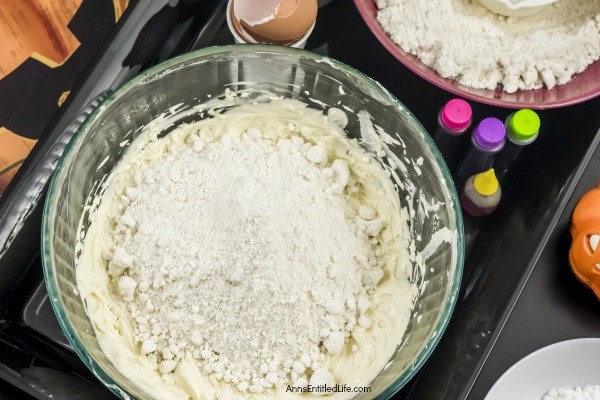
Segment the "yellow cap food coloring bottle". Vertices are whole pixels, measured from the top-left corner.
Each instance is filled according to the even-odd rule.
[[[461,203],[464,211],[468,214],[477,217],[485,216],[490,214],[496,209],[500,202],[501,198],[501,188],[493,168],[484,172],[474,175],[467,179],[461,195]]]

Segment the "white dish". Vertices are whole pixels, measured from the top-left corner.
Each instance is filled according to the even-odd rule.
[[[488,393],[485,400],[540,400],[550,389],[568,388],[589,385],[600,385],[600,338],[587,338],[560,342],[541,349],[529,355],[522,359],[505,372]]]
[[[515,17],[520,17],[534,14],[559,0],[479,0],[482,4],[492,11],[499,14]]]

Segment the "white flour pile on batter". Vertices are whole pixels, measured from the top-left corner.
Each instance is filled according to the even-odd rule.
[[[564,84],[600,57],[600,0],[561,0],[537,14],[517,18],[498,15],[488,10],[477,0],[377,0],[379,10],[378,19],[384,29],[402,49],[417,56],[421,61],[435,70],[443,77],[454,79],[467,86],[484,89],[495,89],[499,87],[509,93],[522,89],[528,90]]]
[[[320,112],[293,101],[273,101],[268,104],[242,106],[202,122],[178,128],[162,139],[134,145],[113,176],[88,233],[78,268],[78,284],[103,351],[123,373],[153,398],[180,399],[276,398],[313,395],[286,392],[288,385],[299,387],[340,384],[367,385],[384,366],[402,337],[410,316],[414,291],[406,279],[407,238],[406,213],[401,210],[390,180],[375,162]]]
[[[600,386],[585,386],[581,387],[571,388],[558,389],[552,390],[545,395],[541,400],[600,400]]]

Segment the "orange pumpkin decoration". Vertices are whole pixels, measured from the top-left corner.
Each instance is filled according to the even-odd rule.
[[[600,301],[600,185],[585,194],[579,201],[574,210],[571,223],[571,233],[573,240],[570,250],[569,259],[571,266],[573,272],[582,283],[594,291]]]

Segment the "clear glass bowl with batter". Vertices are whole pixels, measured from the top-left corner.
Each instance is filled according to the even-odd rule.
[[[427,281],[416,302],[413,313],[420,318],[412,318],[402,341],[387,367],[371,384],[371,393],[359,395],[355,399],[388,399],[408,382],[425,362],[434,349],[448,323],[459,289],[464,257],[463,232],[459,201],[449,173],[432,141],[422,126],[401,103],[377,83],[354,69],[333,60],[306,51],[275,46],[240,45],[210,48],[187,54],[154,67],[135,78],[110,95],[84,122],[68,146],[58,165],[50,186],[44,210],[42,233],[42,260],[49,296],[61,327],[76,352],[97,378],[119,397],[145,399],[146,395],[119,372],[103,353],[99,346],[76,285],[76,258],[81,248],[77,244],[80,222],[84,233],[89,223],[89,216],[84,206],[87,198],[97,190],[99,183],[118,163],[127,147],[123,145],[124,137],[135,138],[140,129],[166,110],[177,105],[194,105],[223,93],[226,89],[239,90],[249,87],[300,100],[314,108],[326,110],[330,106],[344,105],[353,111],[367,111],[375,123],[390,134],[398,134],[406,147],[388,145],[401,159],[405,155],[414,160],[423,157],[420,176],[414,167],[396,170],[402,180],[413,182],[418,190],[410,195],[416,213],[409,223],[411,237],[423,239],[415,242],[418,250],[423,250],[432,234],[444,227],[457,231],[457,241],[439,245],[425,262],[426,268],[414,268],[409,280],[416,284]],[[360,124],[355,114],[348,112],[349,123],[345,129],[349,138],[360,138]],[[418,203],[444,203],[435,213],[419,212]],[[177,122],[199,121],[201,115],[192,113]],[[399,197],[402,205],[407,207],[407,194],[400,189]]]

